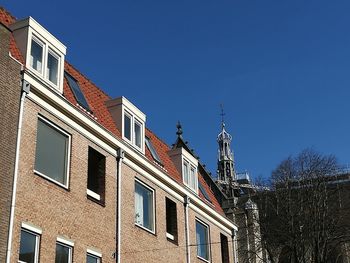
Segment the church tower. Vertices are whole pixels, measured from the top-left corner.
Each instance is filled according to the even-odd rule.
[[[231,149],[232,136],[225,130],[225,125],[223,117],[224,116],[223,109],[221,115],[222,116],[221,131],[218,136],[217,140],[219,148],[218,149],[217,172],[217,184],[220,186],[224,193],[226,193],[228,197],[234,197],[234,189],[237,183],[236,184],[237,177],[236,179],[236,174],[234,162],[234,157],[233,153]]]

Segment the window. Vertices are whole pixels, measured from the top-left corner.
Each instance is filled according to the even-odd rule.
[[[157,162],[161,165],[162,165],[162,163],[158,154],[157,153],[157,152],[154,147],[150,139],[151,138],[145,137],[145,140],[147,147],[149,150],[154,160]]]
[[[42,73],[42,69],[43,51],[43,44],[39,41],[33,38],[31,42],[31,50],[30,61],[30,65],[32,68],[40,73]]]
[[[64,131],[53,124],[44,119],[39,117],[38,121],[37,132],[36,150],[35,163],[35,171],[36,173],[45,177],[65,187],[68,187],[69,154],[70,149],[70,135]]]
[[[197,256],[202,259],[209,261],[209,252],[210,254],[209,245],[209,235],[208,226],[196,220],[196,234],[197,252]]]
[[[50,48],[46,42],[46,44],[38,39],[37,37],[33,36],[31,42],[30,55],[30,59],[29,63],[31,68],[41,75],[43,78],[58,87],[59,81],[60,56]]]
[[[50,50],[49,50],[48,54],[47,63],[47,67],[46,71],[47,75],[47,79],[51,81],[53,84],[57,85],[58,83],[58,67],[59,59],[58,55],[54,54],[54,52]]]
[[[77,80],[72,77],[71,75],[66,72],[65,71],[65,76],[71,89],[73,93],[75,98],[79,105],[86,109],[87,111],[91,112],[91,111],[85,97],[82,92],[79,85]]]
[[[130,142],[131,140],[131,116],[129,114],[125,113],[124,116],[124,137],[128,139]]]
[[[56,244],[56,252],[55,263],[72,263],[72,247],[68,245],[58,242]]]
[[[89,147],[88,154],[88,177],[87,194],[92,197],[100,201],[104,201],[105,185],[105,173],[106,157],[95,150],[93,148]]]
[[[20,248],[19,253],[19,262],[32,263],[36,263],[38,262],[39,254],[39,242],[40,238],[39,235],[33,232],[29,231],[25,229],[22,229],[21,232]]]
[[[88,253],[87,256],[87,263],[100,263],[101,261],[100,257],[93,255]]]
[[[138,181],[135,181],[135,223],[140,226],[144,228],[149,230],[154,233],[154,190],[153,190],[142,183]]]
[[[134,135],[135,145],[140,148],[141,148],[141,130],[142,130],[141,128],[142,124],[136,120],[135,119],[134,128]]]
[[[228,238],[224,235],[220,233],[221,252],[222,258],[222,263],[229,263],[229,253],[228,242]]]
[[[197,179],[198,179],[197,176],[196,168],[192,165],[186,160],[184,158],[183,163],[183,180],[185,184],[197,193],[198,184]]]
[[[176,241],[177,241],[177,214],[176,203],[171,200],[167,198],[166,199],[166,237],[171,240]]]
[[[198,187],[201,192],[205,198],[205,199],[211,203],[212,203],[212,201],[204,187],[201,183],[202,182],[198,181]]]

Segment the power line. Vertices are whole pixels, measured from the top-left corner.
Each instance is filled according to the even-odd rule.
[[[182,248],[186,248],[187,246],[185,245],[181,246],[179,245],[175,247],[158,248],[145,250],[142,250],[121,252],[121,254],[133,254],[146,252],[150,252],[166,250],[178,249]],[[188,247],[194,247],[204,245],[216,245],[221,244],[221,241],[219,241],[217,242],[202,243],[196,244],[192,244],[188,245]],[[227,243],[231,243],[233,241],[231,240],[227,240]]]

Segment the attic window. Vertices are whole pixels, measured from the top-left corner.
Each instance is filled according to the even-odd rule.
[[[205,199],[211,203],[212,203],[212,201],[204,187],[201,183],[202,182],[198,181],[198,185],[199,189],[205,198]]]
[[[195,166],[187,160],[185,159],[183,159],[183,180],[185,184],[186,185],[192,190],[198,193],[198,185],[197,170]]]
[[[146,135],[145,140],[147,147],[149,150],[152,156],[155,161],[162,165],[162,163],[159,156],[156,151],[150,139]]]
[[[86,109],[87,111],[92,112],[89,107],[84,95],[83,94],[78,83],[76,79],[75,79],[70,75],[66,72],[65,71],[65,76],[72,91],[79,105]]]

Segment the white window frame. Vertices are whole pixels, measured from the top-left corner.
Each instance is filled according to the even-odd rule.
[[[56,240],[56,247],[57,245],[58,244],[62,246],[70,248],[69,249],[68,263],[72,263],[73,261],[73,254],[74,242],[71,240],[66,239],[66,238],[58,236]],[[55,257],[56,255],[56,248],[55,249]]]
[[[135,219],[136,213],[135,215],[136,209],[136,203],[134,200],[134,221],[135,225],[153,234],[157,233],[155,231],[156,226],[155,225],[156,218],[155,209],[155,190],[140,180],[136,178],[135,177],[135,181],[134,185],[136,185],[136,182],[140,184],[152,192],[152,198],[153,196],[152,204],[153,208],[152,212],[153,216],[153,222],[152,227],[153,225],[153,230],[147,228],[137,223]],[[134,189],[134,197],[135,195],[135,190],[137,189]]]
[[[35,236],[35,250],[34,263],[38,263],[39,261],[39,254],[40,242],[42,231],[41,229],[29,224],[23,222],[21,226],[21,232],[24,231]],[[18,259],[18,263],[26,263],[26,262],[19,260]],[[20,245],[21,247],[21,244]]]
[[[34,74],[38,75],[39,76],[48,84],[57,90],[61,92],[62,92],[61,88],[62,75],[62,57],[56,52],[54,47],[48,42],[43,40],[34,33],[32,33],[29,41],[30,45],[30,47],[28,50],[28,56],[30,56],[31,52],[31,41],[34,40],[37,44],[41,45],[43,50],[41,51],[43,52],[42,57],[42,63],[41,72],[38,71],[30,65],[30,62],[27,62],[27,64]],[[49,52],[52,56],[54,56],[58,61],[57,83],[57,84],[54,83],[49,80],[47,73],[48,56]]]
[[[45,79],[51,83],[53,85],[58,87],[59,86],[60,76],[59,72],[61,67],[60,62],[61,64],[61,59],[60,57],[52,48],[48,47],[47,56],[46,56],[47,58],[45,70]],[[53,57],[57,59],[58,63],[57,68],[57,84],[53,83],[49,78],[47,70],[48,66],[48,56],[49,54],[53,56]]]
[[[97,263],[101,263],[102,258],[102,254],[96,251],[91,249],[87,249],[87,254],[85,255],[90,256],[97,259]]]
[[[210,242],[211,244],[210,237],[210,229],[209,225],[204,222],[201,220],[197,218],[196,217],[195,222],[196,224],[197,222],[205,227],[206,227],[207,231],[207,236],[208,244],[207,243],[208,250],[208,259],[202,258],[202,257],[198,255],[198,246],[197,241],[198,243],[197,236],[197,227],[195,227],[196,238],[197,250],[196,255],[197,253],[197,258],[198,258],[206,262],[210,262],[211,258],[211,249]]]
[[[183,181],[186,186],[197,194],[198,194],[198,178],[197,169],[195,165],[187,159],[183,157],[182,160],[182,169]],[[187,164],[187,175],[185,172],[185,164]],[[194,171],[193,176],[191,176],[191,170],[193,170]],[[186,183],[185,176],[187,176],[188,181]],[[193,185],[194,187],[194,188],[192,187]],[[194,183],[193,181],[194,179]]]
[[[138,118],[130,111],[126,109],[123,110],[122,129],[122,135],[123,139],[124,139],[131,144],[138,150],[144,153],[145,144],[144,131],[144,122],[142,121]],[[130,140],[126,137],[125,136],[125,128],[126,130],[125,123],[125,116],[128,116],[130,119]],[[140,127],[140,148],[136,143],[135,124],[139,125]]]
[[[70,188],[69,187],[70,162],[71,148],[71,135],[61,128],[55,124],[43,117],[39,115],[38,117],[38,121],[40,120],[44,122],[52,128],[55,129],[60,132],[64,135],[67,136],[68,140],[67,158],[67,162],[66,173],[65,172],[66,178],[66,185],[59,182],[53,179],[49,176],[42,173],[36,170],[34,166],[34,173],[39,175],[52,182],[66,189]],[[36,152],[35,154],[35,159],[36,157]]]
[[[30,44],[29,55],[30,56],[31,56],[32,46],[32,41],[36,42],[36,43],[42,47],[41,67],[41,72],[36,69],[30,65],[31,64],[29,61],[29,63],[30,68],[34,70],[34,72],[35,72],[40,75],[43,76],[44,68],[45,62],[44,64],[45,58],[45,43],[33,34],[31,38]]]

